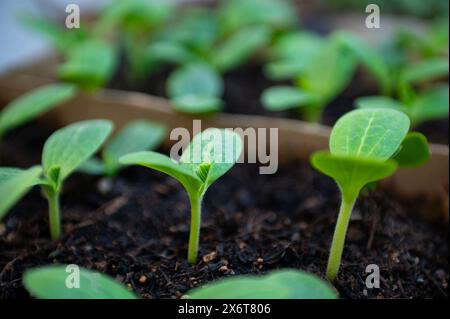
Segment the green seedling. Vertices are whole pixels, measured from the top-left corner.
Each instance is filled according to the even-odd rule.
[[[119,162],[120,157],[124,156],[124,155],[136,152],[156,149],[163,141],[167,133],[166,127],[160,124],[145,120],[138,120],[129,123],[127,126],[105,145],[101,155],[101,159],[96,158],[92,158],[83,163],[79,170],[79,171],[94,175],[105,175],[109,177],[115,177],[123,167]]]
[[[32,269],[26,271],[23,277],[23,284],[28,291],[33,297],[41,299],[137,299],[137,296],[126,287],[108,276],[102,274],[97,272],[71,265],[51,265]]]
[[[232,131],[220,129],[209,129],[197,135],[196,135],[190,144],[184,151],[178,163],[167,156],[154,152],[143,152],[126,155],[120,159],[121,163],[127,165],[141,165],[164,173],[178,180],[184,187],[188,195],[191,206],[191,221],[188,254],[188,260],[191,264],[195,264],[197,259],[201,221],[202,204],[203,198],[208,188],[231,168],[240,156],[242,149],[242,142],[241,137]]]
[[[389,51],[385,53],[379,49],[373,48],[362,40],[348,33],[340,32],[339,38],[343,45],[353,52],[358,60],[374,77],[377,81],[382,95],[401,95],[403,90],[416,85],[444,77],[448,77],[449,69],[448,57],[432,57],[424,58],[414,63],[409,63],[407,57],[400,56],[394,60],[391,56],[402,55],[402,52],[397,52],[400,50],[393,48],[395,52]]]
[[[6,133],[17,127],[26,123],[36,118],[54,108],[66,102],[75,97],[76,93],[76,89],[75,86],[68,84],[51,84],[31,91],[21,96],[10,103],[0,112],[0,138]]]
[[[449,87],[446,85],[440,85],[417,94],[415,92],[409,91],[402,100],[397,100],[393,98],[382,96],[375,96],[363,97],[356,100],[355,103],[358,108],[387,108],[401,111],[409,116],[413,126],[416,126],[424,122],[448,118],[449,112]]]
[[[110,44],[106,42],[97,40],[89,39],[78,44],[70,51],[66,55],[66,60],[63,64],[59,66],[57,71],[59,78],[67,82],[74,83],[84,90],[91,91],[105,86],[113,75],[117,65],[117,54],[115,48]]]
[[[417,144],[417,135],[412,135],[406,140],[410,125],[410,120],[406,115],[398,111],[390,109],[364,109],[350,112],[338,120],[332,131],[330,139],[330,152],[323,151],[317,152],[311,157],[311,162],[314,168],[336,181],[342,195],[341,206],[330,251],[327,269],[327,278],[333,282],[336,278],[341,262],[341,258],[348,226],[354,205],[362,189],[368,185],[390,176],[396,171],[399,165],[410,166],[422,164],[423,156],[416,164],[414,158],[409,158],[409,162],[405,159],[417,152],[425,151],[428,155],[428,147],[424,151],[421,143]],[[418,144],[419,148],[415,148]]]
[[[301,35],[290,35],[287,41],[292,43],[282,44],[287,49],[280,49],[285,53],[279,54],[284,56],[280,63],[295,64],[299,73],[295,75],[296,81],[296,86],[278,86],[267,89],[262,96],[262,102],[264,107],[271,111],[283,111],[291,109],[297,109],[303,116],[308,121],[318,122],[321,118],[322,112],[326,105],[343,91],[347,87],[353,76],[356,64],[353,54],[343,46],[335,34],[325,41],[311,35],[299,34]],[[292,51],[296,48],[302,46],[302,43],[307,43],[303,50],[305,53],[305,60],[299,63],[300,56],[294,60]],[[284,77],[288,76],[284,71],[279,69],[279,65],[273,70],[273,65],[267,68],[278,77]]]
[[[10,168],[0,168],[0,203],[0,220],[4,217],[10,208],[31,188],[38,185],[42,187],[42,191],[48,202],[49,208],[50,237],[54,240],[58,239],[61,233],[60,211],[59,198],[64,182],[73,172],[99,149],[110,133],[113,125],[109,121],[101,120],[92,120],[73,124],[59,130],[52,134],[45,143],[42,155],[42,166],[38,166],[25,170]]]
[[[263,276],[240,276],[219,280],[203,287],[195,288],[187,293],[187,298],[192,299],[337,299],[337,291],[328,283],[314,275],[302,271],[292,270],[279,270]]]
[[[167,92],[171,98],[174,109],[181,112],[189,114],[208,114],[217,112],[221,110],[223,105],[221,98],[224,89],[222,80],[219,74],[207,64],[203,63],[192,63],[184,66],[172,73],[167,83]]]

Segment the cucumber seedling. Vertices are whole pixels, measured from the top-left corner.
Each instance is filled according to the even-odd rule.
[[[371,96],[358,98],[355,102],[356,107],[361,108],[388,108],[401,111],[409,116],[413,126],[416,126],[424,122],[448,118],[449,112],[449,89],[448,85],[439,85],[422,92],[418,93],[411,91],[409,93],[405,94],[403,99],[399,100],[390,97],[382,96]]]
[[[327,276],[330,281],[335,281],[339,269],[347,230],[354,205],[362,189],[368,185],[390,176],[397,170],[398,166],[418,166],[428,159],[429,152],[425,139],[425,148],[423,148],[422,135],[414,133],[408,136],[410,121],[406,115],[398,111],[390,109],[363,109],[350,112],[339,119],[333,128],[329,142],[330,152],[320,151],[312,154],[311,161],[313,167],[336,181],[342,196],[340,209],[330,250],[327,269]],[[420,158],[415,158],[417,151]]]
[[[184,150],[179,162],[173,161],[170,157],[154,152],[141,152],[127,155],[119,159],[121,163],[127,165],[141,165],[164,173],[178,180],[186,190],[190,201],[191,209],[191,221],[188,254],[188,260],[191,264],[195,264],[197,260],[201,221],[202,203],[205,193],[209,187],[232,167],[240,156],[242,149],[242,141],[239,135],[229,130],[217,129],[209,129],[196,135],[188,147]]]
[[[342,92],[348,85],[352,78],[356,67],[356,61],[353,54],[346,48],[342,44],[337,36],[333,34],[326,40],[310,34],[291,34],[286,38],[284,38],[278,48],[281,59],[274,65],[270,65],[266,68],[272,77],[285,78],[294,77],[296,86],[275,86],[264,91],[261,100],[264,107],[271,111],[283,111],[296,108],[306,121],[320,122],[322,112],[326,105]],[[294,58],[292,52],[297,49],[303,55]]]
[[[327,282],[310,273],[296,270],[290,270],[286,269],[273,272],[263,276],[246,276],[246,275],[223,279],[189,291],[186,295],[188,299],[336,299],[338,294],[336,290]]]
[[[58,239],[61,233],[61,229],[59,197],[65,180],[85,161],[93,155],[102,145],[112,130],[113,126],[111,122],[103,120],[93,120],[76,123],[68,126],[57,131],[50,136],[45,143],[42,155],[42,166],[36,166],[26,170],[14,168],[0,168],[0,220],[8,211],[31,187],[39,185],[48,202],[49,212],[50,233],[53,240]]]
[[[146,120],[137,120],[129,123],[119,133],[106,143],[101,153],[101,159],[94,157],[84,162],[78,170],[93,175],[105,175],[111,178],[116,176],[123,167],[119,162],[119,158],[125,155],[136,152],[156,149],[162,143],[168,131],[164,125]]]
[[[72,265],[51,265],[31,269],[26,271],[23,276],[23,284],[28,291],[33,297],[41,299],[137,299],[136,295],[126,287],[108,276],[97,272]]]

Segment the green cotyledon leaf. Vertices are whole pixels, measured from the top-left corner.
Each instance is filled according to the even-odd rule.
[[[402,143],[401,147],[399,151],[393,158],[399,165],[401,167],[417,167],[422,165],[426,163],[430,158],[430,152],[428,142],[426,137],[422,134],[418,132],[410,132],[405,138]]]
[[[204,192],[213,183],[228,171],[234,165],[241,155],[243,146],[241,137],[237,134],[229,130],[212,128],[204,131],[195,136],[191,143],[184,151],[180,159],[180,162],[190,167],[191,170],[197,174],[204,184]]]
[[[59,188],[65,178],[69,176],[74,171],[85,161],[89,159],[102,145],[113,129],[113,125],[110,121],[104,120],[89,120],[72,124],[57,131],[49,137],[44,146],[42,157],[42,162],[45,175],[53,181],[55,187]]]
[[[0,112],[0,136],[18,126],[23,124],[64,103],[75,97],[77,91],[75,86],[70,84],[56,83],[37,88],[21,96],[10,103]]]
[[[336,291],[330,284],[314,275],[302,271],[292,270],[281,270],[262,276],[240,276],[218,280],[203,287],[195,288],[187,293],[187,299],[336,299],[338,295]]]
[[[32,269],[26,271],[23,277],[23,282],[25,287],[30,293],[34,297],[41,299],[137,299],[136,295],[125,286],[105,275],[73,265],[52,265]]]
[[[339,119],[333,128],[330,139],[330,151],[333,155],[372,159],[382,161],[387,160],[397,151],[408,132],[410,127],[410,121],[407,115],[401,112],[390,109],[381,108],[379,109],[360,109],[349,112]]]
[[[42,172],[42,167],[38,166],[25,170],[16,169],[10,168],[0,168],[0,220],[4,217],[11,207],[25,195],[30,188],[38,184],[39,184],[39,178]]]

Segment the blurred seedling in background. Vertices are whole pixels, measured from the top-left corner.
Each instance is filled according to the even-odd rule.
[[[275,86],[268,89],[264,92],[261,99],[264,107],[271,111],[283,111],[293,109],[297,109],[303,118],[308,121],[319,122],[324,108],[346,88],[353,77],[356,66],[356,60],[354,56],[342,43],[338,34],[332,34],[327,39],[311,33],[301,32],[295,32],[283,36],[276,42],[271,51],[273,61],[266,66],[266,75],[273,80],[280,80],[293,79],[296,86]]]
[[[68,126],[57,131],[50,136],[45,143],[42,155],[42,166],[36,166],[25,170],[17,168],[0,167],[0,220],[4,217],[11,207],[17,203],[33,186],[40,186],[44,195],[48,201],[49,213],[50,232],[52,240],[57,240],[61,235],[60,196],[64,182],[80,165],[91,157],[102,145],[112,130],[113,126],[111,122],[103,120],[93,120],[76,123]]]
[[[190,201],[191,209],[191,221],[188,254],[188,260],[191,264],[195,264],[197,260],[201,222],[202,204],[203,198],[207,190],[210,186],[230,169],[231,169],[240,156],[242,151],[242,141],[239,135],[229,130],[219,129],[209,129],[196,135],[188,147],[184,150],[179,162],[175,162],[168,156],[154,152],[140,152],[124,156],[120,159],[120,163],[127,165],[141,165],[164,173],[178,180],[186,190]]]
[[[69,84],[51,84],[30,91],[14,100],[4,107],[4,109],[0,111],[0,139],[8,132],[40,116],[54,108],[74,98],[77,92],[76,87]]]
[[[186,294],[187,299],[336,299],[338,295],[336,290],[327,282],[310,273],[294,270],[279,270],[262,276],[246,275],[238,276],[231,278],[221,279],[201,287],[193,289]]]
[[[23,283],[25,287],[33,297],[40,299],[137,299],[137,296],[125,286],[106,275],[97,272],[82,268],[73,268],[74,265],[50,265],[27,270],[23,276]]]
[[[166,62],[177,66],[176,70],[170,75],[167,85],[167,93],[177,111],[190,114],[210,114],[220,111],[224,105],[221,99],[223,92],[223,85],[222,75],[241,66],[268,46],[277,32],[296,26],[297,19],[295,9],[289,1],[278,1],[232,0],[223,2],[217,10],[202,8],[194,8],[186,11],[179,22],[162,31],[159,41],[153,42],[148,48],[148,57],[153,60]]]
[[[384,96],[371,96],[358,98],[355,102],[355,105],[359,108],[385,108],[398,110],[408,115],[414,127],[428,121],[444,119],[448,118],[449,112],[449,89],[448,85],[440,85],[419,93],[411,91],[401,100],[397,100],[393,98]]]
[[[93,157],[82,164],[78,170],[82,172],[94,175],[106,176],[112,178],[116,176],[124,166],[119,163],[119,158],[123,156],[131,153],[149,150],[153,150],[159,147],[164,140],[167,134],[167,130],[164,125],[146,120],[137,120],[128,123],[119,133],[106,143],[101,153],[101,158]]]
[[[330,251],[327,269],[327,276],[330,281],[334,282],[338,273],[347,230],[354,205],[362,189],[367,185],[391,176],[399,166],[412,167],[421,165],[429,159],[429,152],[426,141],[420,133],[409,133],[410,121],[406,115],[398,111],[390,109],[362,109],[350,112],[339,119],[333,128],[330,139],[330,151],[320,151],[313,154],[311,158],[311,162],[314,168],[335,180],[342,195],[341,206]]]

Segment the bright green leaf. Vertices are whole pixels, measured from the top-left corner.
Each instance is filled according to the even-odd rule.
[[[64,179],[67,177],[98,150],[111,132],[113,127],[111,122],[104,120],[90,120],[73,124],[63,128],[53,133],[45,143],[42,157],[42,161],[45,175],[51,179],[55,187],[59,188]],[[53,175],[57,172],[57,176]]]
[[[188,299],[337,299],[337,293],[331,285],[314,275],[305,272],[293,270],[281,270],[260,277],[254,276],[241,276],[219,280],[203,287],[197,288],[187,293]]]
[[[392,160],[382,161],[378,159],[366,158],[359,158],[340,155],[336,155],[326,152],[317,152],[312,155],[311,162],[313,167],[328,176],[334,179],[338,184],[345,198],[356,198],[363,187],[368,184],[391,176],[397,170],[397,163]]]
[[[24,273],[23,280],[24,286],[30,293],[34,297],[41,299],[137,299],[136,295],[123,285],[108,276],[89,270],[82,268],[75,269],[69,265],[56,265],[54,266],[46,266],[29,270]],[[75,285],[79,284],[79,288],[67,285]],[[79,274],[79,283],[75,278]]]
[[[172,105],[175,110],[185,114],[206,115],[216,113],[222,110],[223,106],[223,101],[219,98],[214,96],[202,95],[196,95],[192,94],[190,95],[186,95],[174,98],[171,101]]]
[[[399,165],[401,167],[417,167],[422,165],[426,163],[430,158],[430,152],[427,139],[423,134],[416,132],[410,132],[405,138],[402,143],[400,150],[393,158]]]
[[[402,103],[392,98],[384,96],[366,96],[368,97],[363,97],[356,99],[355,104],[357,108],[365,109],[374,108],[385,108],[392,109],[406,113],[408,110],[406,106]]]
[[[10,208],[26,194],[29,189],[39,183],[39,177],[42,172],[42,167],[38,166],[37,167],[33,167],[27,170],[23,170],[8,168],[0,168],[0,220],[4,217]]]
[[[448,77],[449,69],[449,62],[447,57],[446,59],[440,58],[434,58],[430,59],[424,60],[416,64],[408,65],[406,66],[401,75],[402,80],[411,83],[419,83],[443,77]]]
[[[76,89],[75,86],[68,84],[53,84],[38,88],[23,95],[7,105],[0,113],[0,136],[8,131],[37,117],[57,106],[66,102],[75,97],[76,93]]]
[[[410,121],[406,115],[398,111],[389,109],[360,109],[348,113],[339,119],[333,128],[330,140],[330,150],[333,155],[354,157],[359,158],[367,158],[382,161],[389,159],[396,151],[409,131]]]

